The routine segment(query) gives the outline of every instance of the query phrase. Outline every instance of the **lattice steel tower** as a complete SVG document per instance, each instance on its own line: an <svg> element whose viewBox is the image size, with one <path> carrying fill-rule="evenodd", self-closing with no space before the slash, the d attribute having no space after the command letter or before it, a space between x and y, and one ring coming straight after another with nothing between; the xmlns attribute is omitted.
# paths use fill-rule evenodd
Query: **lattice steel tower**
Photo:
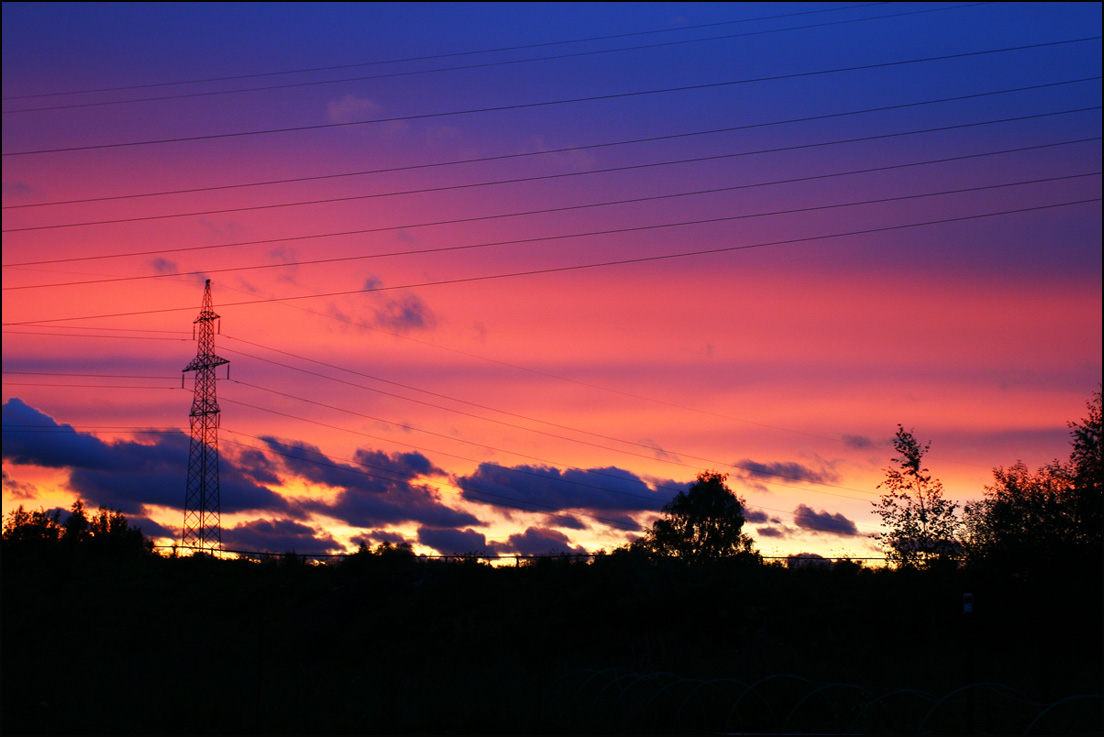
<svg viewBox="0 0 1104 737"><path fill-rule="evenodd" d="M198 328L198 347L196 356L182 371L195 371L194 397L190 415L191 442L181 544L185 548L213 553L221 550L218 432L220 411L216 397L216 367L230 362L214 354L214 322L220 318L213 310L210 279L205 284L202 308L194 323Z"/></svg>

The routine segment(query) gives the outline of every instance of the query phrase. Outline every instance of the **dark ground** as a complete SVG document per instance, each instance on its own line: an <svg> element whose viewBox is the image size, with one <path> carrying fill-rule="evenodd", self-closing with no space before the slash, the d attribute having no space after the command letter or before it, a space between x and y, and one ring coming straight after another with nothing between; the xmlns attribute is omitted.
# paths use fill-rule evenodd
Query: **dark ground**
<svg viewBox="0 0 1104 737"><path fill-rule="evenodd" d="M736 562L693 567L610 556L589 564L548 559L519 569L368 555L325 566L186 558L3 560L3 732L48 733L777 732L1070 732L1099 733L1101 702L1101 563L1033 573L869 570L854 564L803 570ZM973 593L974 614L961 611L965 592Z"/></svg>

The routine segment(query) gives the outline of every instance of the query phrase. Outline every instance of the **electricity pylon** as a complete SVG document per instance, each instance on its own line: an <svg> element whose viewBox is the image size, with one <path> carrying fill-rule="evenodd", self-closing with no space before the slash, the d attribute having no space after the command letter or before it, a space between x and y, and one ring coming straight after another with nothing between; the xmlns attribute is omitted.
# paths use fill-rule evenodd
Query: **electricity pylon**
<svg viewBox="0 0 1104 737"><path fill-rule="evenodd" d="M181 543L182 547L213 554L221 551L218 432L220 410L217 402L215 368L230 362L214 354L214 322L220 317L212 310L211 283L208 279L205 284L202 308L194 323L198 328L198 345L196 357L184 368L182 372L194 371L194 397L190 415L191 441Z"/></svg>

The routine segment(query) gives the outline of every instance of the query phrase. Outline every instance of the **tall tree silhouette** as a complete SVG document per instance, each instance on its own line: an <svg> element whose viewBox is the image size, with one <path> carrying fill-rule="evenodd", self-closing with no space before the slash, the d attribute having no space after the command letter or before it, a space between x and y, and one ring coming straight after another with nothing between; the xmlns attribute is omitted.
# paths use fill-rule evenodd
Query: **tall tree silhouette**
<svg viewBox="0 0 1104 737"><path fill-rule="evenodd" d="M942 486L922 465L922 459L931 444L921 445L911 432L899 426L893 443L898 455L893 461L898 465L887 467L885 480L878 487L886 490L879 501L872 503L886 530L879 536L883 549L890 561L906 567L926 567L935 561L955 557L962 549L957 540L960 522L956 514L957 504L943 498Z"/></svg>

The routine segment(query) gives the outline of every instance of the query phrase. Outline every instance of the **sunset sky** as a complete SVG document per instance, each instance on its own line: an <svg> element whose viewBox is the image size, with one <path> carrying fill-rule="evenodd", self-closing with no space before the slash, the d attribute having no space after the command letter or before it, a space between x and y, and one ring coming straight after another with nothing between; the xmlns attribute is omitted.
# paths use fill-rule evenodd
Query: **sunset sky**
<svg viewBox="0 0 1104 737"><path fill-rule="evenodd" d="M418 553L598 551L637 537L669 499L707 468L722 472L746 503L749 531L763 554L878 555L873 508L898 422L932 446L926 463L953 500L979 499L995 467L1068 458L1069 428L1101 381L1101 5L1096 3L229 4L3 4L3 509L68 507L75 498L122 510L161 544L179 536L185 492L191 380L181 389L181 371L197 353L191 334L207 278L222 322L215 350L231 364L219 374L223 546L233 549L326 553L355 549L357 542L410 542Z"/></svg>

